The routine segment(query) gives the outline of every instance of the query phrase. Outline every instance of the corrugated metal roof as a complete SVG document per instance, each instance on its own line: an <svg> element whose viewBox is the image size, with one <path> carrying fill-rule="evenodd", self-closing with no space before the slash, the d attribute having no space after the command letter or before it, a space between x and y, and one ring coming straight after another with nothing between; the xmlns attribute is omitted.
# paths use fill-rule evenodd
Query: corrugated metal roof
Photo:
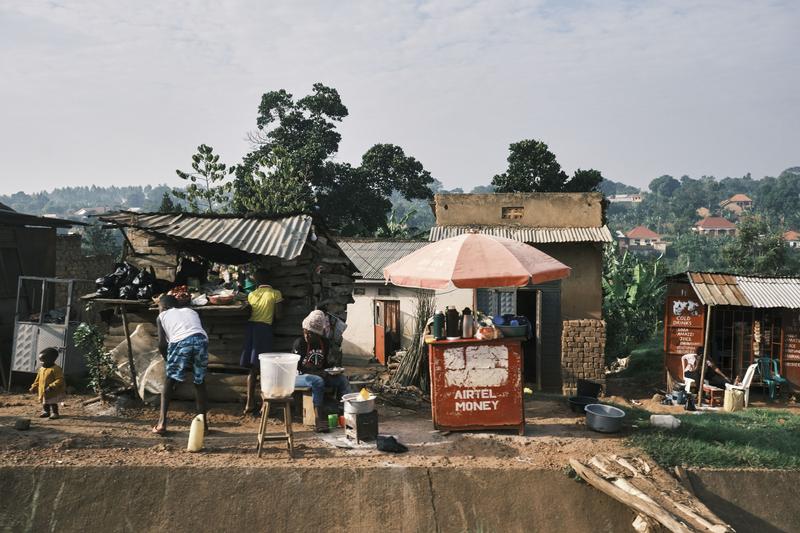
<svg viewBox="0 0 800 533"><path fill-rule="evenodd" d="M363 279L372 280L384 280L383 270L387 266L430 243L423 241L370 241L348 240L339 240L336 242L357 268Z"/></svg>
<svg viewBox="0 0 800 533"><path fill-rule="evenodd" d="M800 278L760 278L741 276L737 276L738 285L753 305L753 307L782 307L795 309L800 308Z"/></svg>
<svg viewBox="0 0 800 533"><path fill-rule="evenodd" d="M121 226L132 227L173 238L200 241L225 245L254 255L273 256L291 260L301 254L312 226L312 218L307 215L299 215L280 218L270 218L215 216L185 214L139 214L126 212L97 217L101 220Z"/></svg>
<svg viewBox="0 0 800 533"><path fill-rule="evenodd" d="M18 212L9 208L7 209L0 209L0 225L9 226L49 227L54 228L69 228L75 226L87 226L88 224L81 222L73 221L66 219L33 215Z"/></svg>
<svg viewBox="0 0 800 533"><path fill-rule="evenodd" d="M609 243L614 241L608 227L540 228L521 227L507 226L434 226L430 231L429 240L433 242L475 231L485 234L512 239L522 242L535 244L540 243L576 242L600 242Z"/></svg>
<svg viewBox="0 0 800 533"><path fill-rule="evenodd" d="M741 306L759 308L776 308L780 307L796 309L800 308L800 278L774 278L743 276L722 273L688 272L687 275L692 286L703 304L710 305L722 305Z"/></svg>

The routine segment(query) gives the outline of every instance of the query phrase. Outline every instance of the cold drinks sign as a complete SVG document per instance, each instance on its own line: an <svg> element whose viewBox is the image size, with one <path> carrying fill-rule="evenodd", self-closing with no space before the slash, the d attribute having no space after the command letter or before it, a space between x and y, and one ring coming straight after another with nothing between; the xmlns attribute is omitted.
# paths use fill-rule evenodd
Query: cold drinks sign
<svg viewBox="0 0 800 533"><path fill-rule="evenodd" d="M696 353L698 348L704 344L705 308L694 295L690 287L681 294L669 294L666 300L665 327L665 351L667 355L667 364L673 376L678 379L682 378L680 359L686 353Z"/></svg>

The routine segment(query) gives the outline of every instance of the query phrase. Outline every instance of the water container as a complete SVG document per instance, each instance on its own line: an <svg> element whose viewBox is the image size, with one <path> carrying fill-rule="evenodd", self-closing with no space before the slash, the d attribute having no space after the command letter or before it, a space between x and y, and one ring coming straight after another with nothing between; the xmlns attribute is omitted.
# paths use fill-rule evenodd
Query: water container
<svg viewBox="0 0 800 533"><path fill-rule="evenodd" d="M297 372L297 368L300 356L296 354L286 353L264 353L259 355L261 374L261 388L265 397L272 399L281 399L290 397L294 391Z"/></svg>
<svg viewBox="0 0 800 533"><path fill-rule="evenodd" d="M191 452L198 452L203 448L204 434L204 414L198 414L193 420L191 424L187 447L187 450Z"/></svg>
<svg viewBox="0 0 800 533"><path fill-rule="evenodd" d="M671 415L650 415L650 424L654 427L665 429L676 429L681 425L681 421L677 418Z"/></svg>

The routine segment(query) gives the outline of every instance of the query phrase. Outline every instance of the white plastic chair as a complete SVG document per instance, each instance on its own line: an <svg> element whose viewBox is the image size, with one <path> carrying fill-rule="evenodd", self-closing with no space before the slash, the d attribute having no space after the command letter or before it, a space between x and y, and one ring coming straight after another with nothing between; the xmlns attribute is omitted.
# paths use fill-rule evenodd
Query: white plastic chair
<svg viewBox="0 0 800 533"><path fill-rule="evenodd" d="M742 383L738 385L730 384L726 384L726 390L739 390L744 392L744 406L747 407L749 403L749 390L758 365L757 363L752 363L747 369Z"/></svg>

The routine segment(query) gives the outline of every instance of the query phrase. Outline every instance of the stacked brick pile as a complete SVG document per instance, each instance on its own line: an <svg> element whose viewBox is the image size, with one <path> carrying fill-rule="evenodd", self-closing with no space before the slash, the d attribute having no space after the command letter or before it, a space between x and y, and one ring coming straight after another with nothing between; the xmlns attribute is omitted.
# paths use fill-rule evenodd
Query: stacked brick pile
<svg viewBox="0 0 800 533"><path fill-rule="evenodd" d="M606 338L605 325L604 320L586 319L564 321L562 329L562 355L561 360L562 388L563 394L575 394L578 379L585 379L605 384L604 361L604 350Z"/></svg>

